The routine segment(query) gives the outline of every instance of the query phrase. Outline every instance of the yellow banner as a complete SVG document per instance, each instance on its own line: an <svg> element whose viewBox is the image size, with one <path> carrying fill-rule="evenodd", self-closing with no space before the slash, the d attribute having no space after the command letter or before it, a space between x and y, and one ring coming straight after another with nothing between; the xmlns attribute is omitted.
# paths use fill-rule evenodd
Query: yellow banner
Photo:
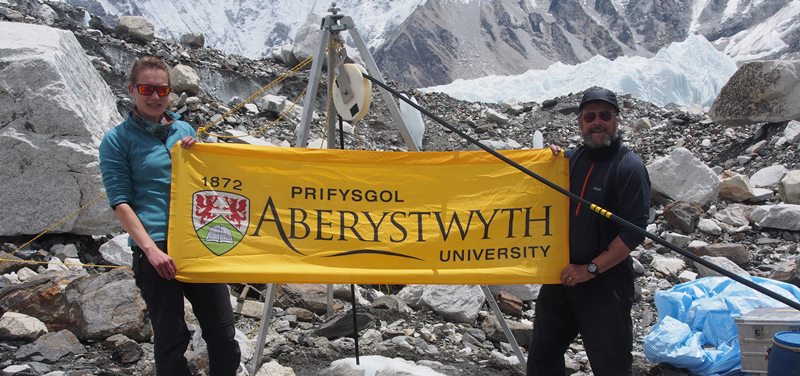
<svg viewBox="0 0 800 376"><path fill-rule="evenodd" d="M173 166L168 248L178 267L177 279L187 282L433 284L504 284L559 283L559 274L568 261L568 198L485 152L389 152L326 150L223 144L197 144L187 150L176 146L172 152ZM514 150L501 153L564 188L568 184L568 165L565 158L552 156L550 150Z"/></svg>

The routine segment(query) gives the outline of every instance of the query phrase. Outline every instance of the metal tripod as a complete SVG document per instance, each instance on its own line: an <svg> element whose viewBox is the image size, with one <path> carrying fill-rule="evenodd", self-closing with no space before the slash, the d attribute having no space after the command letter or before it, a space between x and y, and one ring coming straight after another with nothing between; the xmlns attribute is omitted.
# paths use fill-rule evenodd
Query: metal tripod
<svg viewBox="0 0 800 376"><path fill-rule="evenodd" d="M296 147L307 147L311 119L321 75L323 56L327 62L327 112L327 146L331 149L335 147L335 136L337 112L332 102L335 73L344 62L346 55L344 48L338 51L326 50L329 40L343 45L340 33L348 30L366 66L367 72L381 82L385 81L367 47L363 40L355 28L352 18L338 13L339 9L335 7L335 2L329 10L331 14L324 17L321 24L322 36L316 53L313 60L308 84L303 104L303 110L300 125L298 129ZM418 152L422 146L415 143L401 115L396 101L387 90L380 88L382 97L409 150ZM347 75L338 75L342 78Z"/></svg>

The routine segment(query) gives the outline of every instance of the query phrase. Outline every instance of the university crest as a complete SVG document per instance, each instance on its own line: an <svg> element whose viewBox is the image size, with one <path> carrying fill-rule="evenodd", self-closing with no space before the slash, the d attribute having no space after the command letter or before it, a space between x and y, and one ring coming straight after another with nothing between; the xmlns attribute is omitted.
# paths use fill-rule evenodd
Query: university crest
<svg viewBox="0 0 800 376"><path fill-rule="evenodd" d="M250 202L248 198L234 193L215 191L200 191L193 194L193 207L192 212L193 226L199 239L211 252L218 256L222 255L234 248L244 238L249 224L250 210Z"/></svg>

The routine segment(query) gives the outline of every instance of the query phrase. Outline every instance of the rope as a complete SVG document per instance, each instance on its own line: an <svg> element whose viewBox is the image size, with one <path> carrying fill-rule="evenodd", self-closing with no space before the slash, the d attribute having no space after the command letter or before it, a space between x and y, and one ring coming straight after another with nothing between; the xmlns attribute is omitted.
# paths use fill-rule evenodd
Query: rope
<svg viewBox="0 0 800 376"><path fill-rule="evenodd" d="M27 246L45 234L49 232L63 223L69 219L76 216L80 212L86 208L92 205L101 198L107 195L103 192L91 200L87 203L77 209L46 229L30 240L14 250L11 254L12 256L18 252L23 248Z"/></svg>
<svg viewBox="0 0 800 376"><path fill-rule="evenodd" d="M219 118L197 129L197 134L209 134L207 129L216 125L231 114L237 111L246 104L251 102L271 88L282 81L291 76L312 61L313 57L309 57L304 60L288 71L281 74L274 80L261 88L252 94L247 98L233 107ZM227 138L230 136L222 136Z"/></svg>
<svg viewBox="0 0 800 376"><path fill-rule="evenodd" d="M274 80L261 88L252 94L247 98L233 107L219 118L210 123L198 128L197 133L210 135L220 138L232 138L236 136L226 136L210 134L207 130L222 121L224 118L237 111L246 104L252 101L277 84L289 77L310 63L314 57L308 57L288 71L281 74ZM84 209L94 204L100 199L106 196L106 193L101 193L85 204L61 219L41 232L33 238L15 249L10 255L15 255L24 248L62 224L78 215ZM267 126L256 131L255 135L261 134L279 121L296 106L297 98L288 109L281 114L277 119ZM20 261L16 260L0 258L0 263L11 262L16 262L30 264L47 264L50 262L30 261L24 260ZM128 268L125 266L93 264L80 264L85 267ZM306 90L305 88L301 93L298 98L302 98Z"/></svg>
<svg viewBox="0 0 800 376"><path fill-rule="evenodd" d="M73 263L71 262L67 263L61 262L65 266L97 267L108 268L130 268L127 266L112 265L102 264L91 264ZM34 264L38 265L45 264L49 264L49 261L43 261L21 260L5 258L0 258L0 263L9 262L7 263L28 264Z"/></svg>
<svg viewBox="0 0 800 376"><path fill-rule="evenodd" d="M271 122L267 125L256 130L250 133L245 134L244 136L260 136L265 132L271 128L281 120L285 117L285 115L291 112L293 108L297 106L298 101L302 99L305 94L307 86L295 99L291 104L288 109L284 110L275 120ZM219 139L229 139L238 138L243 136L233 136L214 134L206 131L202 131L207 135L215 137ZM199 134L199 128L198 131Z"/></svg>

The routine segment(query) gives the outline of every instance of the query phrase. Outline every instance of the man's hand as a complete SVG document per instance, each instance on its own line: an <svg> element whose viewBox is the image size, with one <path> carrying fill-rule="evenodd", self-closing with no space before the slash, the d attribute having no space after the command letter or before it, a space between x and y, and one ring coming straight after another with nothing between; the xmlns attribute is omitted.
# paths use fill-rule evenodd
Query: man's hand
<svg viewBox="0 0 800 376"><path fill-rule="evenodd" d="M562 271L560 275L560 279L563 285L570 287L577 285L579 283L585 282L594 278L596 276L589 272L586 265L572 264L568 264Z"/></svg>
<svg viewBox="0 0 800 376"><path fill-rule="evenodd" d="M551 144L547 146L549 147L549 148L553 154L553 155L557 155L561 153L562 151L561 147L558 145Z"/></svg>

